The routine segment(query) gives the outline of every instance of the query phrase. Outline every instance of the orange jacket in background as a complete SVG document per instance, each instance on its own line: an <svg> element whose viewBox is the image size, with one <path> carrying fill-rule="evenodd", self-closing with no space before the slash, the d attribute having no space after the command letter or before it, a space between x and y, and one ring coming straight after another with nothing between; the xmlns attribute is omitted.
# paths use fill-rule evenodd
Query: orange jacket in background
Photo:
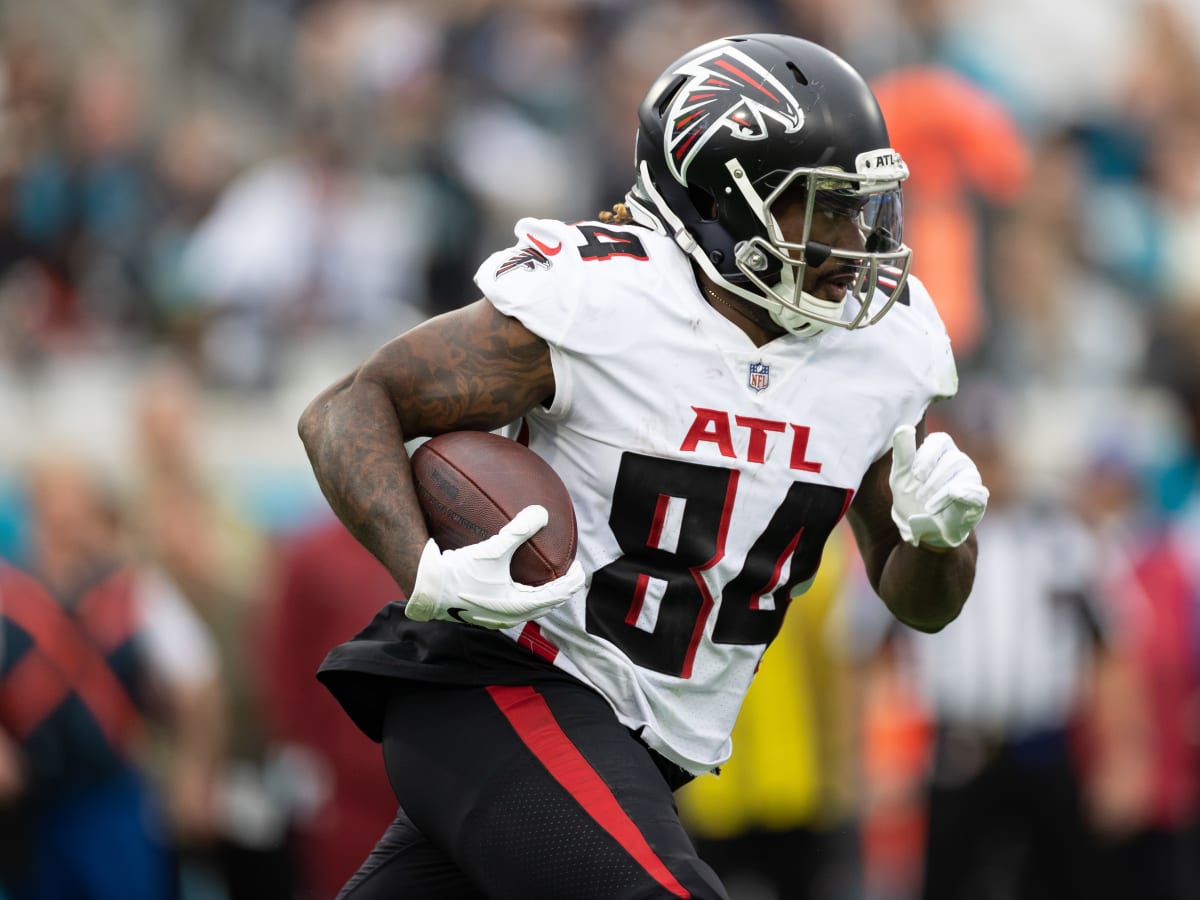
<svg viewBox="0 0 1200 900"><path fill-rule="evenodd" d="M980 229L974 205L980 200L1000 206L1015 201L1025 185L1030 164L1028 147L1013 117L993 96L954 72L929 65L896 69L871 83L886 119L892 145L907 161L912 174L905 185L905 240L914 250L914 273L927 285L946 325L957 357L966 358L977 348L984 326Z"/></svg>

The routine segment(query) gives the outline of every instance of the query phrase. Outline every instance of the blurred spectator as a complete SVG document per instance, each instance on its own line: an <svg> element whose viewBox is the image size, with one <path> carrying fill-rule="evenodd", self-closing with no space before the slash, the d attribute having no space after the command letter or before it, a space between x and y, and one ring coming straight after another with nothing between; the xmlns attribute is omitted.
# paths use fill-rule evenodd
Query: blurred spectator
<svg viewBox="0 0 1200 900"><path fill-rule="evenodd" d="M233 175L236 163L230 124L213 111L201 109L181 116L168 127L157 147L152 170L154 227L139 251L139 266L151 306L147 312L157 340L187 353L194 358L206 311L190 288L184 270L186 248L195 230L210 212Z"/></svg>
<svg viewBox="0 0 1200 900"><path fill-rule="evenodd" d="M291 343L327 333L357 336L404 330L426 315L473 300L465 258L472 257L481 227L477 185L467 188L451 131L463 103L451 103L444 70L444 27L434 13L419 6L355 1L312 5L299 19L292 55L292 119L286 145L235 178L200 224L184 253L185 287L209 309L199 351L206 373L219 383L252 388L272 387L279 377L280 356ZM489 170L500 150L479 110L466 110L473 150L485 153Z"/></svg>
<svg viewBox="0 0 1200 900"><path fill-rule="evenodd" d="M1147 4L1144 0L1098 3L1088 0L1058 0L1053 4L1034 0L1011 0L1002 4L988 0L941 0L946 41L943 52L956 67L1004 101L1031 134L1049 124L1089 117L1112 106L1128 69L1135 42L1130 40L1144 20ZM931 0L906 0L905 6L929 5ZM1166 0L1183 4L1187 0Z"/></svg>
<svg viewBox="0 0 1200 900"><path fill-rule="evenodd" d="M473 195L479 198L484 219L482 239L490 249L509 243L512 223L522 215L559 215L566 211L581 218L594 215L600 201L594 123L602 99L587 74L591 71L588 3L565 3L554 0L524 0L495 6L494 13L459 35L464 47L454 60L462 75L462 89L456 109L449 114L445 144ZM633 145L627 144L624 155L628 158Z"/></svg>
<svg viewBox="0 0 1200 900"><path fill-rule="evenodd" d="M888 122L891 141L910 167L911 175L905 186L905 241L914 248L915 270L938 301L957 358L964 362L973 359L988 321L983 292L985 269L981 247L987 219L1013 204L1024 189L1030 166L1029 151L1013 117L993 97L949 69L931 65L898 68L876 78L872 85Z"/></svg>
<svg viewBox="0 0 1200 900"><path fill-rule="evenodd" d="M397 322L416 320L421 301L422 234L410 225L424 218L423 201L412 185L360 172L351 166L347 134L340 132L332 110L302 112L292 148L235 179L193 237L185 253L184 272L190 289L209 306L209 321L202 336L201 358L205 373L218 383L245 388L264 388L276 384L280 354L288 342L326 328L351 333L398 329Z"/></svg>
<svg viewBox="0 0 1200 900"><path fill-rule="evenodd" d="M17 744L24 769L20 833L28 843L28 852L6 886L13 898L171 898L178 892L171 829L204 829L205 809L183 798L209 794L221 729L214 701L219 675L209 637L173 584L158 570L132 563L120 533L114 500L86 464L71 456L40 460L29 475L31 554L24 564L49 591L43 592L6 571L4 605L3 697L0 727ZM167 740L171 745L168 769L158 772L154 758ZM151 779L156 775L169 793L164 797Z"/></svg>
<svg viewBox="0 0 1200 900"><path fill-rule="evenodd" d="M303 897L318 900L334 897L367 856L378 837L395 818L396 805L377 746L363 736L327 692L314 691L315 672L331 647L357 633L383 605L398 598L399 590L389 573L337 520L323 518L286 541L263 627L264 646L259 664L265 688L266 714L272 751L290 777Z"/></svg>
<svg viewBox="0 0 1200 900"><path fill-rule="evenodd" d="M1113 754L1094 762L1092 812L1101 829L1103 853L1096 897L1114 900L1135 896L1142 900L1184 900L1200 893L1200 865L1197 861L1197 828L1200 823L1200 603L1200 574L1193 536L1184 529L1169 526L1150 529L1124 548L1129 555L1127 577L1117 585L1115 617L1121 642L1133 663L1132 702L1141 703L1146 713L1139 738L1145 749L1127 760ZM1096 709L1093 721L1100 732L1130 726L1122 720L1105 726L1103 709ZM1130 747L1129 735L1116 746Z"/></svg>
<svg viewBox="0 0 1200 900"><path fill-rule="evenodd" d="M1143 779L1143 801L1135 815L1113 823L1104 836L1109 850L1104 882L1112 899L1132 893L1155 900L1194 897L1200 890L1200 557L1196 550L1200 524L1200 374L1195 355L1195 319L1187 314L1166 319L1175 326L1157 338L1150 373L1176 405L1180 422L1178 445L1158 466L1139 469L1123 456L1091 468L1084 496L1093 511L1096 496L1116 496L1103 510L1119 530L1123 563L1115 613L1123 642L1132 656L1141 701L1147 709L1150 753Z"/></svg>
<svg viewBox="0 0 1200 900"><path fill-rule="evenodd" d="M995 274L992 291L996 321L991 331L988 361L996 373L1018 389L1049 388L1109 395L1131 382L1143 363L1147 345L1147 321L1120 282L1088 262L1100 248L1087 237L1084 226L1090 211L1085 201L1091 185L1086 149L1078 132L1067 128L1044 135L1034 147L1030 182L1019 206L993 229L990 265Z"/></svg>
<svg viewBox="0 0 1200 900"><path fill-rule="evenodd" d="M190 370L169 360L145 368L133 408L134 456L138 463L130 497L140 552L175 580L187 602L211 634L223 678L219 705L224 737L209 794L192 801L208 810L208 828L180 836L189 866L184 875L211 870L231 899L288 900L293 876L286 800L275 786L267 752L262 695L255 667L268 552L267 542L205 468L197 453L206 427L199 386Z"/></svg>
<svg viewBox="0 0 1200 900"><path fill-rule="evenodd" d="M716 776L700 777L676 793L682 819L704 860L712 866L733 896L742 900L785 900L799 896L813 900L843 900L858 894L859 863L853 789L857 759L853 711L857 705L842 643L845 639L842 611L836 604L847 570L845 555L852 551L844 539L833 539L826 547L819 574L809 590L793 599L781 631L765 656L733 731L734 755Z"/></svg>
<svg viewBox="0 0 1200 900"><path fill-rule="evenodd" d="M68 317L73 295L65 278L56 275L47 258L38 258L37 248L23 220L20 193L40 153L54 152L58 141L65 76L60 53L34 33L6 33L3 48L3 114L0 127L2 154L0 165L0 231L3 256L0 260L0 345L7 358L25 364L40 362L47 336Z"/></svg>
<svg viewBox="0 0 1200 900"><path fill-rule="evenodd" d="M131 897L160 900L174 896L172 863L162 811L140 774L126 761L140 718L128 688L89 635L36 580L0 561L0 625L5 653L0 670L0 743L2 747L3 866L0 870L0 894L12 898Z"/></svg>
<svg viewBox="0 0 1200 900"><path fill-rule="evenodd" d="M959 900L970 897L1060 900L1095 897L1096 852L1084 800L1086 790L1074 741L1080 717L1088 710L1102 710L1107 726L1095 733L1113 741L1137 739L1136 708L1120 658L1111 652L1102 567L1095 538L1060 497L1031 496L1009 454L1008 441L1015 439L1007 397L988 383L965 387L940 413L943 426L975 460L991 492L988 515L979 528L980 554L974 589L960 617L935 636L893 629L897 663L890 676L911 680L932 727L931 766L926 787L927 819L921 895L926 900ZM1137 761L1138 744L1117 748L1100 740L1095 747L1101 769L1110 761Z"/></svg>
<svg viewBox="0 0 1200 900"><path fill-rule="evenodd" d="M145 104L140 75L131 63L114 55L88 58L72 77L61 134L47 133L25 161L15 184L17 229L54 281L66 289L53 295L57 307L47 311L43 341L110 341L124 331L138 332L146 326L145 298L137 282L135 254L149 226L149 188L146 161Z"/></svg>
<svg viewBox="0 0 1200 900"><path fill-rule="evenodd" d="M928 770L931 729L926 710L910 677L906 678L895 642L889 641L877 648L855 677L861 685L860 772L862 781L859 814L862 872L862 895L865 900L911 900L918 895L922 876L926 815L923 787Z"/></svg>
<svg viewBox="0 0 1200 900"><path fill-rule="evenodd" d="M485 199L477 185L468 185L460 155L453 151L451 131L458 116L472 121L476 111L466 98L492 91L492 73L481 75L472 92L456 93L474 67L477 47L457 33L459 19L471 19L469 6L431 2L383 3L360 0L344 2L311 4L299 21L291 65L294 101L299 109L337 109L343 118L338 125L353 136L353 164L357 170L388 178L394 186L409 215L401 255L404 294L398 298L426 314L446 311L476 298L471 277L480 242L486 240ZM489 167L506 152L478 126L471 137Z"/></svg>

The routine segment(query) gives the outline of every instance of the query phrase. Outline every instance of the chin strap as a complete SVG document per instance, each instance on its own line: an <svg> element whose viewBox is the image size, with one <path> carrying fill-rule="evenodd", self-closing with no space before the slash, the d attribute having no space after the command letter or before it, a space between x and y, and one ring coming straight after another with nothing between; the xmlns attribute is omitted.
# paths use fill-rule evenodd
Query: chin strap
<svg viewBox="0 0 1200 900"><path fill-rule="evenodd" d="M768 311L773 321L788 332L801 337L814 337L830 330L831 325L806 316L802 310L789 308L780 303L767 300L761 303ZM799 291L799 306L811 306L822 315L832 317L839 316L845 301L829 301L823 300L807 292ZM795 296L795 271L788 266L784 266L779 283L776 290L784 296L790 295Z"/></svg>
<svg viewBox="0 0 1200 900"><path fill-rule="evenodd" d="M771 319L779 326L795 336L806 338L814 337L830 329L829 325L812 320L797 311L780 306L768 310Z"/></svg>

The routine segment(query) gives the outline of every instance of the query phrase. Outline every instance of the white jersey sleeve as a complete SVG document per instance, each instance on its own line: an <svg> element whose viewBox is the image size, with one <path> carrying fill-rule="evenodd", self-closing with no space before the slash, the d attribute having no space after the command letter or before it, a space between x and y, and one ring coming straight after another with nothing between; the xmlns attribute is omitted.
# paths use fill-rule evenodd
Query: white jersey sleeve
<svg viewBox="0 0 1200 900"><path fill-rule="evenodd" d="M953 397L958 391L958 374L949 336L934 302L927 289L918 277L910 275L895 306L878 325L845 336L876 349L877 353L865 375L882 390L885 381L892 381L892 387L901 387L900 421L896 421L878 448L877 458L891 449L891 432L900 424L917 424L931 403Z"/></svg>
<svg viewBox="0 0 1200 900"><path fill-rule="evenodd" d="M919 334L921 357L926 366L920 373L925 390L933 400L947 399L957 393L958 378L956 365L949 336L934 302L923 282L917 276L910 276L904 289Z"/></svg>
<svg viewBox="0 0 1200 900"><path fill-rule="evenodd" d="M519 319L532 331L554 346L561 344L570 332L574 315L586 301L587 279L583 270L583 263L573 251L578 238L575 229L559 221L524 218L514 227L518 244L493 254L482 263L475 276L476 283L486 297L503 312Z"/></svg>
<svg viewBox="0 0 1200 900"><path fill-rule="evenodd" d="M550 413L563 416L573 400L573 361L585 357L599 358L619 352L638 325L629 306L630 290L648 278L655 279L656 267L646 266L648 251L644 241L653 236L643 229L606 225L597 221L568 224L555 220L524 218L515 225L516 245L488 256L476 272L475 280L482 293L500 311L515 318L549 344L556 381L555 401Z"/></svg>

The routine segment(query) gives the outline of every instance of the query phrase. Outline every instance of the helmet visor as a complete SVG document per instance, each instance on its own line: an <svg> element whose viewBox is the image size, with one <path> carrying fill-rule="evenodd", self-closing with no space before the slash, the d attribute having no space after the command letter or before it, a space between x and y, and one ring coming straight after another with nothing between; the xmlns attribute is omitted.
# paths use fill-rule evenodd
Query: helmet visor
<svg viewBox="0 0 1200 900"><path fill-rule="evenodd" d="M892 254L903 248L903 198L899 184L891 181L880 183L862 176L825 170L797 169L769 194L764 203L767 229L772 243L795 262L802 262L809 242L824 243L814 230L820 231L822 220L834 224L848 222L854 225L859 240L844 241L839 250L872 254ZM803 228L796 228L796 209L804 211Z"/></svg>

